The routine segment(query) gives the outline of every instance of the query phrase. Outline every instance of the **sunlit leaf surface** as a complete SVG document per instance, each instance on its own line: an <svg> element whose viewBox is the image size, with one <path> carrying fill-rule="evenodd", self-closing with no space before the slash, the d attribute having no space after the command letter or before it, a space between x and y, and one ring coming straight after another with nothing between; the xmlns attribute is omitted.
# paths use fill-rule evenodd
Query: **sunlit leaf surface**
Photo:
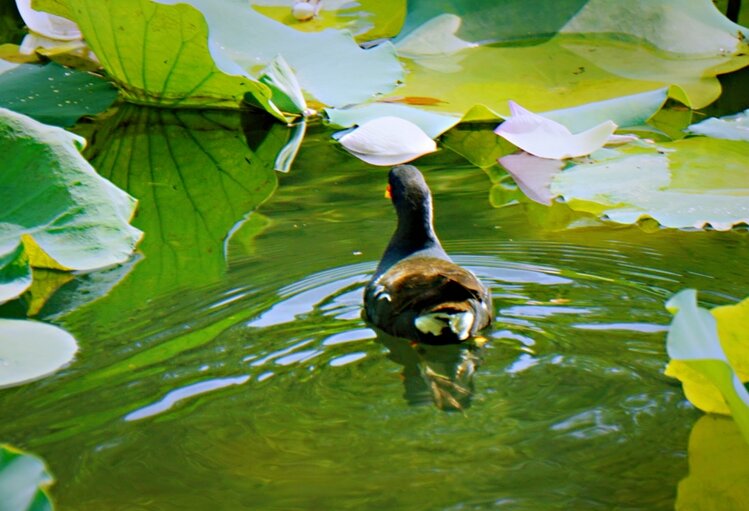
<svg viewBox="0 0 749 511"><path fill-rule="evenodd" d="M5 258L17 251L23 235L30 235L46 254L66 268L82 270L89 270L123 262L128 259L141 235L140 231L128 224L135 208L135 200L105 179L101 178L79 152L84 142L81 138L59 128L45 125L27 117L4 109L0 109L0 152L6 155L5 163L0 172L0 204L4 205L0 212L0 254Z"/></svg>
<svg viewBox="0 0 749 511"><path fill-rule="evenodd" d="M67 8L67 14L78 23L86 39L109 74L121 90L124 97L132 102L170 106L235 106L246 91L268 92L266 88L248 76L238 67L223 69L213 61L209 48L208 27L202 14L190 5L166 6L147 0L128 1L120 0L95 1L91 0L71 0L60 3ZM39 7L54 10L53 2L38 2Z"/></svg>
<svg viewBox="0 0 749 511"><path fill-rule="evenodd" d="M658 152L652 150L647 152L637 147L624 148L618 156L595 163L578 164L554 177L551 188L553 194L562 196L571 208L603 216L615 222L632 223L649 216L665 227L682 228L702 228L709 225L718 230L726 230L735 225L749 222L749 168L745 163L749 157L749 143L703 137L695 137L661 144Z"/></svg>
<svg viewBox="0 0 749 511"><path fill-rule="evenodd" d="M410 3L407 25L411 29L447 12L461 17L463 22L458 36L469 42L480 42L480 46L443 54L441 60L432 55L413 56L409 61L406 84L394 92L401 95L437 97L445 102L432 108L448 112L463 113L476 104L483 104L503 115L508 113L505 101L514 100L535 111L546 111L648 91L674 84L683 88L693 107L705 106L718 97L721 88L715 75L738 69L749 63L745 43L746 30L725 19L708 0L686 0L640 1L621 3L600 0L555 2L553 10L542 0L495 2L456 0L445 5L421 1Z"/></svg>
<svg viewBox="0 0 749 511"><path fill-rule="evenodd" d="M52 484L53 480L43 460L33 455L22 452L8 445L0 445L0 511L49 511L53 509L51 501L46 491L47 487Z"/></svg>

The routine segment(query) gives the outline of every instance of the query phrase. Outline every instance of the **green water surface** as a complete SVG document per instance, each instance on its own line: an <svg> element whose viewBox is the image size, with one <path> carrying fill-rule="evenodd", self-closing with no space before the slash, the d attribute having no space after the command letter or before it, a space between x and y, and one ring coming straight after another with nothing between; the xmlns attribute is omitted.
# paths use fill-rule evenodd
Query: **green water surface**
<svg viewBox="0 0 749 511"><path fill-rule="evenodd" d="M362 290L394 228L394 211L383 195L387 169L369 167L343 152L322 127L311 127L290 174L272 171L271 159L285 140L285 129L266 130L259 119L230 112L174 112L127 107L93 130L88 156L100 173L141 200L135 225L146 232L138 255L130 264L79 278L64 285L43 308L40 317L65 327L80 341L81 351L73 365L44 380L0 392L0 439L45 457L57 480L52 492L60 511L211 510L480 510L673 509L694 463L688 445L691 429L702 414L687 404L679 384L665 376L665 331L670 319L663 302L680 288L698 287L704 306L732 303L747 295L746 262L749 258L747 232L688 232L605 225L559 230L560 220L587 225L571 213L522 202L497 209L490 204L491 177L445 149L418 162L434 192L437 230L447 250L492 286L497 317L483 349L451 348L415 350L403 341L379 338L359 319ZM442 391L456 395L462 411L439 400ZM749 453L736 451L731 463L749 463ZM712 420L719 428L734 427L729 420Z"/></svg>

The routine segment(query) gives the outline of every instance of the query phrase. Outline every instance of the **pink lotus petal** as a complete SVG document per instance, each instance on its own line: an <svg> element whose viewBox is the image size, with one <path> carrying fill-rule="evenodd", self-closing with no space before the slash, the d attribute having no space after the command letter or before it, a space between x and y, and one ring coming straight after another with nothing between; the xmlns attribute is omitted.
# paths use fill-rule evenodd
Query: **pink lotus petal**
<svg viewBox="0 0 749 511"><path fill-rule="evenodd" d="M564 166L564 162L560 160L540 158L524 152L505 156L497 160L507 170L523 193L531 200L549 206L555 196L550 189L551 182L554 176L560 172Z"/></svg>
<svg viewBox="0 0 749 511"><path fill-rule="evenodd" d="M618 126L611 121L607 121L586 131L573 135L564 125L529 111L511 101L510 108L513 115L497 127L495 133L504 138L514 145L535 156L551 159L561 159L587 155L604 146Z"/></svg>

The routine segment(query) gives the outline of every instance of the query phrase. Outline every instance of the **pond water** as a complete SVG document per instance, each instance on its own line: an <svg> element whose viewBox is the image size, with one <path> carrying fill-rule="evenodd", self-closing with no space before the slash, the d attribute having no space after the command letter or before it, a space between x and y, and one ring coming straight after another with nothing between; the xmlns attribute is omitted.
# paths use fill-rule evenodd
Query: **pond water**
<svg viewBox="0 0 749 511"><path fill-rule="evenodd" d="M60 510L170 510L313 509L434 510L671 509L690 490L688 475L700 470L689 446L690 433L702 414L686 403L680 385L662 374L665 364L666 299L681 288L695 287L706 306L732 303L746 296L744 262L749 260L747 232L688 232L588 225L561 206L552 213L527 201L495 209L490 203L491 177L445 149L418 162L435 194L436 228L448 252L492 286L497 317L484 347L413 348L403 341L377 337L360 319L361 293L394 228L394 211L383 195L387 169L370 168L344 153L321 127L311 127L290 174L275 174L268 163L286 132L262 130L257 119L226 112L200 113L124 108L102 125L86 132L92 143L88 156L101 173L141 200L134 224L146 232L138 257L129 265L66 282L41 311L40 317L63 326L78 338L82 349L75 363L52 377L0 393L0 439L45 457L57 479L53 492ZM730 420L712 419L703 424L714 442L737 437ZM559 230L560 219L582 227Z"/></svg>

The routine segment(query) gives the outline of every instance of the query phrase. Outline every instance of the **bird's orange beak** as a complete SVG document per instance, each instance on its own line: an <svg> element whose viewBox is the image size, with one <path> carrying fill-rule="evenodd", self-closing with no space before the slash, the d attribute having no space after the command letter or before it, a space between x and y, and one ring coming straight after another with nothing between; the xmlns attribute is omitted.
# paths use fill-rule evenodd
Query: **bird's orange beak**
<svg viewBox="0 0 749 511"><path fill-rule="evenodd" d="M392 197L391 190L391 186L388 184L385 191L384 197L387 199L391 199Z"/></svg>

